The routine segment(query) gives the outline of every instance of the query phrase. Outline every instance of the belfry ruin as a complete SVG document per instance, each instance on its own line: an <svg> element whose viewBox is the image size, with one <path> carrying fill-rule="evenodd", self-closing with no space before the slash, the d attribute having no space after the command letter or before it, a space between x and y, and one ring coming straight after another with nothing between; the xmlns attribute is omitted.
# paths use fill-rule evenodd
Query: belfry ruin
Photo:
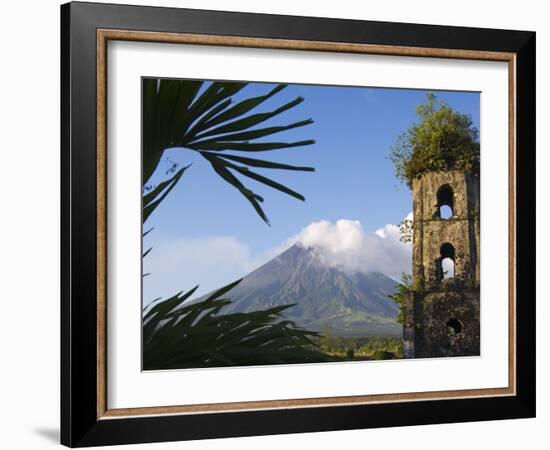
<svg viewBox="0 0 550 450"><path fill-rule="evenodd" d="M412 358L480 355L480 186L478 173L458 170L425 172L412 181L413 205L413 253L412 286L404 298L404 312L403 333L405 357Z"/></svg>

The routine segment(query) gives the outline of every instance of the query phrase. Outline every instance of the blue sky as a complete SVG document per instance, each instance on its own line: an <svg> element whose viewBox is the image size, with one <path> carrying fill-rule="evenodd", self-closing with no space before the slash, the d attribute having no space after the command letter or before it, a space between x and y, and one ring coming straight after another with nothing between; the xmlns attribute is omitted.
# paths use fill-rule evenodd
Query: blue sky
<svg viewBox="0 0 550 450"><path fill-rule="evenodd" d="M314 173L274 170L257 170L304 195L307 201L303 202L245 178L245 185L264 197L263 207L271 222L271 227L264 223L243 196L214 173L207 161L191 150L173 149L165 152L165 161L154 178L159 179L172 162L193 165L187 170L179 183L146 223L145 229L155 228L145 239L144 248L153 247L152 254L144 259L144 269L152 274L144 279L144 302L172 294L174 289L186 290L199 283L207 290L217 287L215 283L230 282L242 270L248 270L261 263L285 242L311 224L322 220L333 224L342 219L358 222L366 236L390 224L398 224L412 209L410 190L396 179L388 155L398 136L416 121L415 106L424 103L426 92L433 92L457 110L470 115L474 125L479 129L480 93L449 92L397 89L303 85L291 85L257 108L257 112L268 111L299 96L305 97L305 102L269 121L268 125L282 125L309 118L314 120L314 124L277 134L275 140L288 142L296 140L315 139L315 145L257 153L252 156L273 161L315 167ZM253 83L241 91L236 99L267 93L274 85L263 83ZM222 256L222 252L247 254L248 264L233 263ZM222 243L223 251L209 245L217 239ZM196 258L204 262L202 269L193 268ZM214 253L209 265L207 252Z"/></svg>

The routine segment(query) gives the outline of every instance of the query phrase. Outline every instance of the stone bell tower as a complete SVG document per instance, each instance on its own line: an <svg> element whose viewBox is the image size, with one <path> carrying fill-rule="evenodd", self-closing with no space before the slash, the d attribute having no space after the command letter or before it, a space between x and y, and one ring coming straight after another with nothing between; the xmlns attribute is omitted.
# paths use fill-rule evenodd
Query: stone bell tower
<svg viewBox="0 0 550 450"><path fill-rule="evenodd" d="M413 273L412 288L404 298L404 339L405 357L411 358L457 356L471 356L480 354L480 200L479 173L456 170L426 172L412 181L413 202Z"/></svg>

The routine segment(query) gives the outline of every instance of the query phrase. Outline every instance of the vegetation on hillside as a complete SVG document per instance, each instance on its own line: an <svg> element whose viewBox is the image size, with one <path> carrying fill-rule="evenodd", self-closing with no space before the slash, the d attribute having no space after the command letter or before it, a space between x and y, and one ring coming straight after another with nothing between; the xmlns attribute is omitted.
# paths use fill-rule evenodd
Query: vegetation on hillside
<svg viewBox="0 0 550 450"><path fill-rule="evenodd" d="M353 337L337 336L333 334L329 325L326 323L322 326L321 336L313 338L323 352L337 361L350 360L368 360L391 359L403 358L403 345L401 337L383 336L367 336Z"/></svg>
<svg viewBox="0 0 550 450"><path fill-rule="evenodd" d="M396 144L392 148L389 158L393 162L396 177L411 187L413 179L428 171L459 169L467 171L479 170L480 149L478 135L478 130L472 125L472 121L469 115L463 114L453 109L446 103L437 99L434 94L427 94L426 103L418 105L416 111L420 121L398 137Z"/></svg>

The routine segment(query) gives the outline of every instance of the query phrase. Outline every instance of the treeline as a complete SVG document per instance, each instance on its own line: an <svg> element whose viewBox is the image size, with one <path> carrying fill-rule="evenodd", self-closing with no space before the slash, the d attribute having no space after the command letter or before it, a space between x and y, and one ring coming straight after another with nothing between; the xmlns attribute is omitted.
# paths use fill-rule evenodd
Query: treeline
<svg viewBox="0 0 550 450"><path fill-rule="evenodd" d="M369 360L398 359L403 358L403 343L401 338L395 337L382 337L376 336L352 337L334 336L325 328L322 333L322 336L315 338L320 350L327 354L342 360Z"/></svg>

